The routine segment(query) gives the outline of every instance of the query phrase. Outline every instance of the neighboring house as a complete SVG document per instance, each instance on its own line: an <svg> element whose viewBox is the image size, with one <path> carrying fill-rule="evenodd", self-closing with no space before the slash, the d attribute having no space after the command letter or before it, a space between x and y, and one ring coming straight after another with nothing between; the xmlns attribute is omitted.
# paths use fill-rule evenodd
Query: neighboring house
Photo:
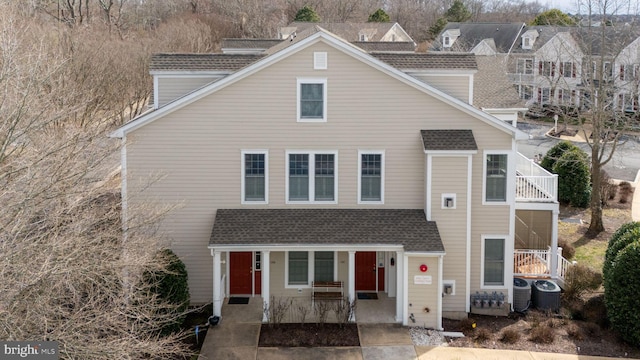
<svg viewBox="0 0 640 360"><path fill-rule="evenodd" d="M638 54L638 32L630 27L617 28L611 27L593 30L574 27L534 26L527 26L523 23L498 24L494 23L449 23L432 45L431 52L470 52L475 54L492 56L499 54L507 57L505 70L521 98L529 104L543 104L589 107L596 96L592 94L594 82L603 81L610 82L607 91L612 94L607 99L615 109L630 111L637 110L638 79L640 74L636 75L640 58ZM605 49L601 49L600 30L604 31L605 41Z"/></svg>
<svg viewBox="0 0 640 360"><path fill-rule="evenodd" d="M340 23L324 23L302 22L293 22L288 25L280 28L278 32L280 39L285 39L290 40L296 37L297 34L309 29L316 27L320 27L349 42L415 42L407 32L397 23L393 22Z"/></svg>
<svg viewBox="0 0 640 360"><path fill-rule="evenodd" d="M203 54L157 54L152 59L156 106L110 135L122 139L123 210L125 219L134 218L136 203L158 203L178 206L160 223L160 230L170 238L170 246L187 264L192 303L201 304L213 301L214 314L219 315L225 296L261 296L266 305L274 295L311 303L312 281L341 281L348 299L355 300L358 292L378 292L396 301L393 317L397 323L442 329L442 317L464 318L469 312L504 314L513 302L513 276L517 274L562 279L564 262L557 250L557 178L517 152L516 141L527 137L512 125L474 106L474 100L495 109L521 109L507 97L489 101L476 94L475 76L481 67L472 54L369 53L317 25L257 55ZM497 301L488 307L475 306L484 295ZM485 82L479 88L497 91Z"/></svg>

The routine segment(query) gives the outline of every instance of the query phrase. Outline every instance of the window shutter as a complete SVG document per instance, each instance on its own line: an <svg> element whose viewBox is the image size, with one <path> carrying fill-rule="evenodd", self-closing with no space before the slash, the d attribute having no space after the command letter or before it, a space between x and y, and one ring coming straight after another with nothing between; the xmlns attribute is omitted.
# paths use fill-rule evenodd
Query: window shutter
<svg viewBox="0 0 640 360"><path fill-rule="evenodd" d="M539 61L539 75L543 75L543 62L541 61Z"/></svg>
<svg viewBox="0 0 640 360"><path fill-rule="evenodd" d="M625 80L624 75L624 65L620 65L620 70L619 74L620 80Z"/></svg>
<svg viewBox="0 0 640 360"><path fill-rule="evenodd" d="M314 52L314 69L317 70L322 70L327 69L327 53L325 52Z"/></svg>

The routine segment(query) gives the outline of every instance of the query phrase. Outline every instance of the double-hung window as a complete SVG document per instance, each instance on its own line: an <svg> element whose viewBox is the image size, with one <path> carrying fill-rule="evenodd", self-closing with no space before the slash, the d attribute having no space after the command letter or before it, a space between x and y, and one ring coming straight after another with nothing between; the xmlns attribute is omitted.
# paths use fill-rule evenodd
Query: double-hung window
<svg viewBox="0 0 640 360"><path fill-rule="evenodd" d="M508 156L507 154L493 154L486 154L485 169L485 196L484 200L487 202L507 202Z"/></svg>
<svg viewBox="0 0 640 360"><path fill-rule="evenodd" d="M308 285L309 271L309 253L305 251L291 251L287 253L288 257L288 285Z"/></svg>
<svg viewBox="0 0 640 360"><path fill-rule="evenodd" d="M249 203L266 204L268 201L268 155L267 151L254 151L249 150L241 152L242 160L242 177L241 181L242 193L241 203Z"/></svg>
<svg viewBox="0 0 640 360"><path fill-rule="evenodd" d="M331 203L336 203L337 199L337 152L320 152L316 153L298 152L287 152L287 203L298 202Z"/></svg>
<svg viewBox="0 0 640 360"><path fill-rule="evenodd" d="M285 278L285 287L290 288L305 287L309 286L311 281L335 281L336 272L337 272L336 251L286 251Z"/></svg>
<svg viewBox="0 0 640 360"><path fill-rule="evenodd" d="M517 64L516 73L521 74L533 74L533 59L517 59Z"/></svg>
<svg viewBox="0 0 640 360"><path fill-rule="evenodd" d="M327 79L307 79L299 78L297 81L298 92L297 115L298 122L327 122Z"/></svg>
<svg viewBox="0 0 640 360"><path fill-rule="evenodd" d="M505 285L504 275L505 273L505 239L496 237L483 237L483 256L482 287L499 287Z"/></svg>
<svg viewBox="0 0 640 360"><path fill-rule="evenodd" d="M383 204L384 200L384 160L382 151L360 151L359 154L358 203Z"/></svg>

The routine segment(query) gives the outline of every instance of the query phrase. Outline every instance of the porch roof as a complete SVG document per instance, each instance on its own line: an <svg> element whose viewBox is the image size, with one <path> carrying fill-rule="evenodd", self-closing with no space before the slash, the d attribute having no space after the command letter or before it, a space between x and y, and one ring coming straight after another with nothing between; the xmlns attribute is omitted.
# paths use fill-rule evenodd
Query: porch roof
<svg viewBox="0 0 640 360"><path fill-rule="evenodd" d="M421 130L421 134L425 151L475 151L478 149L472 130L460 129L462 130L452 129L436 129L432 130Z"/></svg>
<svg viewBox="0 0 640 360"><path fill-rule="evenodd" d="M426 221L424 211L420 209L218 209L210 240L209 247L241 245L322 245L395 246L402 245L407 252L445 252L435 221Z"/></svg>

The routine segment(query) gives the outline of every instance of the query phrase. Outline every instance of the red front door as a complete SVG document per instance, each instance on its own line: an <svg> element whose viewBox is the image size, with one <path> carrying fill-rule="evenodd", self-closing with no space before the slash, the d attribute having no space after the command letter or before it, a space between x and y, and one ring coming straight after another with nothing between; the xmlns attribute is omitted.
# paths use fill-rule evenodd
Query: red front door
<svg viewBox="0 0 640 360"><path fill-rule="evenodd" d="M376 252L356 252L355 257L355 291L376 291L376 282L377 278L376 273L377 264L376 263Z"/></svg>
<svg viewBox="0 0 640 360"><path fill-rule="evenodd" d="M229 276L230 282L230 295L252 295L252 272L253 259L252 252L230 252L230 272Z"/></svg>

